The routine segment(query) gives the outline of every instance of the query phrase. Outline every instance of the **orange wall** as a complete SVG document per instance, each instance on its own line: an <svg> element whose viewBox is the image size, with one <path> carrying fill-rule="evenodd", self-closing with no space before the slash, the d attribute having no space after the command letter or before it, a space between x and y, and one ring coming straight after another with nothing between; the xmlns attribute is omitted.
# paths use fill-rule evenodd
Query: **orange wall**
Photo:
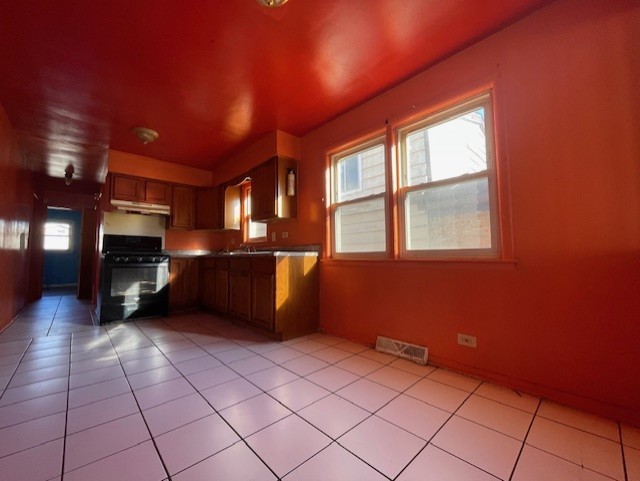
<svg viewBox="0 0 640 481"><path fill-rule="evenodd" d="M488 82L494 82L500 161L511 198L503 198L511 218L511 232L515 263L343 262L324 259L321 270L321 326L328 332L370 343L380 334L428 346L433 362L493 379L585 409L640 424L640 348L640 118L640 3L633 1L561 0L321 127L303 138L301 163L299 219L289 227L293 243L320 242L325 238L324 180L327 151L355 137L384 128L385 119L398 120ZM477 350L457 345L457 332L478 336Z"/></svg>
<svg viewBox="0 0 640 481"><path fill-rule="evenodd" d="M29 258L27 249L33 201L33 191L31 173L26 170L16 137L3 109L0 105L0 178L2 178L0 200L0 272L4 273L0 277L0 329L5 328L24 306L27 293Z"/></svg>

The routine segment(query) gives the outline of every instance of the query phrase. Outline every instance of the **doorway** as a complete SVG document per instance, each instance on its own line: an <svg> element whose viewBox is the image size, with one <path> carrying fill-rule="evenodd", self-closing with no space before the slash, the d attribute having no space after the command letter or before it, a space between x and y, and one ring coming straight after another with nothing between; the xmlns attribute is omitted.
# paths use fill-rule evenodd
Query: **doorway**
<svg viewBox="0 0 640 481"><path fill-rule="evenodd" d="M43 290L46 292L52 290L57 291L68 290L75 293L77 289L78 281L79 263L82 240L82 213L77 210L53 207L48 207L44 230Z"/></svg>

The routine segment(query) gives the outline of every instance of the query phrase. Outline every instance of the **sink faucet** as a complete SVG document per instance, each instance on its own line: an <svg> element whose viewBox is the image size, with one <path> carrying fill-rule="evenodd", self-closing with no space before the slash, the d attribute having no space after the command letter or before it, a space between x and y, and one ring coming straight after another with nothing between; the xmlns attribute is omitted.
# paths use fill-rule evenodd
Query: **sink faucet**
<svg viewBox="0 0 640 481"><path fill-rule="evenodd" d="M252 246L248 244L242 243L239 245L239 249L242 250L246 251L248 253L252 252Z"/></svg>

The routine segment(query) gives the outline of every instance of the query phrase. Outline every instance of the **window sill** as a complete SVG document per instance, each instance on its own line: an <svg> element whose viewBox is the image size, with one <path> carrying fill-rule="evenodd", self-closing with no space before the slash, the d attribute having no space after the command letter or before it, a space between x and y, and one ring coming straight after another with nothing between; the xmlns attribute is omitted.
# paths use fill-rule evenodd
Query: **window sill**
<svg viewBox="0 0 640 481"><path fill-rule="evenodd" d="M476 258L462 259L427 259L423 258L419 259L415 258L406 259L376 258L341 259L325 258L320 261L323 266L330 267L375 267L380 266L406 268L420 267L435 268L489 269L510 270L515 269L518 263L517 259Z"/></svg>

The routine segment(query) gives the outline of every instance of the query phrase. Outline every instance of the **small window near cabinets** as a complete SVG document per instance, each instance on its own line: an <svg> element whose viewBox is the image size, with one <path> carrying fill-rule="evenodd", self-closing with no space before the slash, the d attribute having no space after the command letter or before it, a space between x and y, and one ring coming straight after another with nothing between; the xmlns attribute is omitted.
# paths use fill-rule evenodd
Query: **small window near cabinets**
<svg viewBox="0 0 640 481"><path fill-rule="evenodd" d="M251 184L249 183L243 187L243 196L244 200L243 204L244 222L244 241L264 241L267 237L267 227L266 223L258 222L252 222L251 217Z"/></svg>
<svg viewBox="0 0 640 481"><path fill-rule="evenodd" d="M49 251L69 251L71 248L71 224L64 222L46 222L44 232L44 250Z"/></svg>

